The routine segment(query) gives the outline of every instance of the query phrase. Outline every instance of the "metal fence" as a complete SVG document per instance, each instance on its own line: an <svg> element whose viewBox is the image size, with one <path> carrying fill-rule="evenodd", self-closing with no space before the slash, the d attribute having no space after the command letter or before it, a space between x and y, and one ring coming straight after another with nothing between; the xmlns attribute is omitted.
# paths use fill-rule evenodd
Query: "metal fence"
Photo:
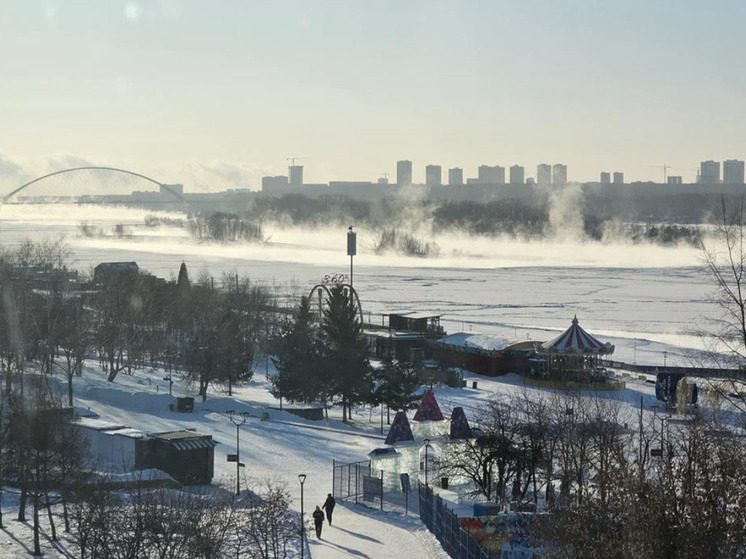
<svg viewBox="0 0 746 559"><path fill-rule="evenodd" d="M357 503L362 498L364 490L364 479L371 476L370 461L364 461L342 464L333 461L333 494L337 499L346 500L351 500Z"/></svg>
<svg viewBox="0 0 746 559"><path fill-rule="evenodd" d="M476 538L462 528L457 516L446 507L444 500L433 492L432 488L423 484L419 484L419 504L420 518L430 532L434 534L450 557L454 559L489 559L490 557L486 549L481 546Z"/></svg>
<svg viewBox="0 0 746 559"><path fill-rule="evenodd" d="M338 463L334 460L333 467L333 489L335 498L352 502L383 511L418 515L418 500L415 494L410 491L409 483L404 483L400 475L381 470L372 472L369 461L349 463Z"/></svg>

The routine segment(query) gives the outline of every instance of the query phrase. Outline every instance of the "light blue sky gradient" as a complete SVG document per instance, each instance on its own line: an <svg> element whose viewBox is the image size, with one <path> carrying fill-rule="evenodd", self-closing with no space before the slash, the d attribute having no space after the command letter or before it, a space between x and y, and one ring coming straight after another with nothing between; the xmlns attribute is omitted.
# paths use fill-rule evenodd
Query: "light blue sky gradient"
<svg viewBox="0 0 746 559"><path fill-rule="evenodd" d="M394 175L396 159L413 159L416 181L424 180L424 166L431 163L464 168L465 177L475 176L478 164L524 164L532 177L538 163L567 162L570 180L597 180L599 171L625 171L628 180L661 180L663 162L690 181L700 160L746 158L745 124L746 3L738 1L627 0L485 1L184 1L5 1L0 1L0 155L39 169L49 157L70 153L93 162L124 165L171 181L191 169L194 182L210 183L209 173L219 168L237 169L243 187L259 188L262 173L284 174L288 156L304 156L307 183L334 180L376 180L384 171Z"/></svg>

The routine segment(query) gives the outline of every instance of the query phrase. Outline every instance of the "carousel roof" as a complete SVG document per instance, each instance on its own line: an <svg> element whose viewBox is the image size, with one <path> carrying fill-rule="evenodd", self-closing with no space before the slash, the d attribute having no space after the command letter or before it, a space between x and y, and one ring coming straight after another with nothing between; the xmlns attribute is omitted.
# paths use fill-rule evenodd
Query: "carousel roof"
<svg viewBox="0 0 746 559"><path fill-rule="evenodd" d="M541 347L540 353L579 353L602 354L611 354L614 350L614 346L609 343L602 343L579 326L577 316L575 316L570 327L563 333L554 339L544 343Z"/></svg>

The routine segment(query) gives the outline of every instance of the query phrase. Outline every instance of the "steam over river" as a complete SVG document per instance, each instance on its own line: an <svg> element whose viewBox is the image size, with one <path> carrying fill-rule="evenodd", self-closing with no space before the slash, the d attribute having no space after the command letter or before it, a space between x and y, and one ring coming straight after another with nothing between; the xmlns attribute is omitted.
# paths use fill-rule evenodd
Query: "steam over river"
<svg viewBox="0 0 746 559"><path fill-rule="evenodd" d="M440 246L440 257L427 259L372 253L376 233L358 230L358 253L354 262L354 283L365 311L375 321L381 312L416 310L442 314L442 324L450 334L460 330L488 333L513 338L548 340L569 326L574 314L587 331L616 345L615 359L662 365L662 351L668 351L668 364L686 364L681 348L699 347L699 340L690 333L703 316L710 316L717 310L707 300L713 286L699 264L696 249L618 244L582 243L567 239L544 243L457 236L426 238ZM0 210L0 237L4 246L14 245L26 238L54 240L63 234L73 253L71 266L86 272L101 261L136 261L141 268L164 278L175 277L183 260L194 278L204 269L217 279L228 270L261 282L277 285L283 293L305 294L327 274L349 273L350 260L346 253L346 227L306 230L264 225L266 243L223 245L193 241L183 228L144 226L144 217L155 212L117 207L61 205L4 205ZM83 238L78 231L81 221L105 232L103 237ZM111 229L121 222L130 235L117 239ZM177 214L158 214L173 218L185 217Z"/></svg>

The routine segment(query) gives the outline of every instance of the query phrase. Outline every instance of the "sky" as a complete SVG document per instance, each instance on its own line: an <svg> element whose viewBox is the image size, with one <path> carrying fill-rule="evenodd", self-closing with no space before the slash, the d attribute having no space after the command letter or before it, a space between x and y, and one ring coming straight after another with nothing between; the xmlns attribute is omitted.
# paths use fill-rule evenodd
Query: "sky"
<svg viewBox="0 0 746 559"><path fill-rule="evenodd" d="M415 182L424 182L425 164L464 168L464 177L476 177L478 165L525 165L527 176L535 176L537 163L566 163L570 180L597 180L601 171L624 171L627 180L662 180L664 163L691 183L701 160L746 159L746 113L743 109L746 3L734 0L699 1L677 0L602 2L595 0L394 1L291 0L265 1L112 0L106 1L0 0L0 184L4 188L52 170L88 163L128 168L164 182L184 182L186 191L226 187L260 189L263 174L285 174L289 157L305 166L305 183L320 183L332 180L375 180L387 174L394 182L397 159L413 160Z"/></svg>

